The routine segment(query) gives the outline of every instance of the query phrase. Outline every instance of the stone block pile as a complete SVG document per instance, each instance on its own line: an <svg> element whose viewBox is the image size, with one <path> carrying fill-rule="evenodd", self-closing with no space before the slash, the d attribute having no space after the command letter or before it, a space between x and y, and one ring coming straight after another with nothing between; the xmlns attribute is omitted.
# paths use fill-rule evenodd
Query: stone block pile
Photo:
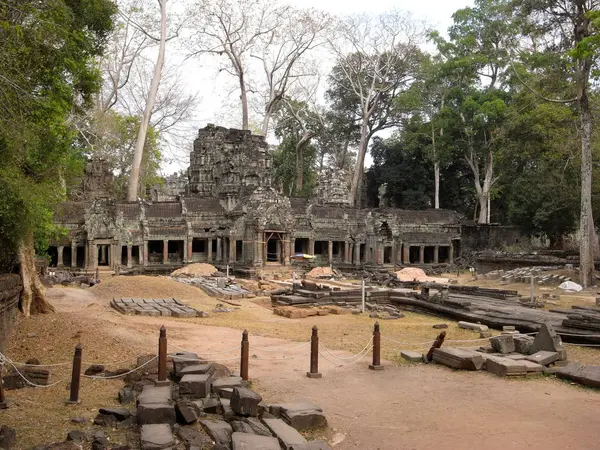
<svg viewBox="0 0 600 450"><path fill-rule="evenodd" d="M483 275L484 278L490 280L499 280L508 284L511 283L531 283L531 277L534 276L534 283L537 285L557 285L566 281L570 281L572 277L548 273L549 272L564 269L564 266L537 266L533 267L523 267L507 271L501 270L494 270Z"/></svg>
<svg viewBox="0 0 600 450"><path fill-rule="evenodd" d="M188 317L205 317L209 315L205 312L199 311L186 305L182 302L174 298L158 299L126 298L113 299L110 303L111 307L123 314L134 315L159 316Z"/></svg>

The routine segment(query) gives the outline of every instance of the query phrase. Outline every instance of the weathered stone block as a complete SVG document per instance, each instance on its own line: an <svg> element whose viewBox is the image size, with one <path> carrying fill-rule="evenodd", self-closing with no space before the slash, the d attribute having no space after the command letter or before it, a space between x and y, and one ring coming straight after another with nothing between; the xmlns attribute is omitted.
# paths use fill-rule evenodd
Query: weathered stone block
<svg viewBox="0 0 600 450"><path fill-rule="evenodd" d="M545 366L551 364L559 359L559 355L557 352L543 351L539 351L527 357L527 360L531 361L538 364Z"/></svg>
<svg viewBox="0 0 600 450"><path fill-rule="evenodd" d="M231 439L233 432L233 430L230 424L222 420L208 421L210 420L200 420L201 425L204 427L207 432L215 442L217 444L223 445L228 447L231 446Z"/></svg>
<svg viewBox="0 0 600 450"><path fill-rule="evenodd" d="M158 450L175 448L175 441L170 426L167 424L147 424L141 426L141 444L142 450Z"/></svg>
<svg viewBox="0 0 600 450"><path fill-rule="evenodd" d="M326 442L319 440L315 441L310 441L306 443L302 444L298 444L292 445L290 450L331 450L331 448Z"/></svg>
<svg viewBox="0 0 600 450"><path fill-rule="evenodd" d="M229 377L225 377L217 378L212 381L212 388L213 392L218 393L219 390L223 388L232 388L239 387L243 386L243 381L241 377L237 376L231 376Z"/></svg>
<svg viewBox="0 0 600 450"><path fill-rule="evenodd" d="M240 418L240 420L250 426L254 434L265 436L272 436L272 435L268 428L257 418L251 417L246 418Z"/></svg>
<svg viewBox="0 0 600 450"><path fill-rule="evenodd" d="M509 335L501 335L490 338L490 343L496 352L504 354L508 354L515 351L515 346L513 336Z"/></svg>
<svg viewBox="0 0 600 450"><path fill-rule="evenodd" d="M126 408L100 408L99 411L100 414L109 415L111 415L115 417L118 421L122 421L127 419L127 418L131 417L131 412Z"/></svg>
<svg viewBox="0 0 600 450"><path fill-rule="evenodd" d="M243 416L258 416L258 404L262 401L262 397L257 393L247 388L233 387L233 393L230 404L231 408L235 414Z"/></svg>
<svg viewBox="0 0 600 450"><path fill-rule="evenodd" d="M145 385L142 391L139 395L137 401L138 405L139 404L166 403L170 402L172 398L172 390L171 386L161 386Z"/></svg>
<svg viewBox="0 0 600 450"><path fill-rule="evenodd" d="M181 396L192 398L204 398L210 393L211 385L210 374L204 374L202 375L184 375L179 382L179 391Z"/></svg>
<svg viewBox="0 0 600 450"><path fill-rule="evenodd" d="M433 361L447 366L452 368L466 370L480 370L483 366L484 360L481 353L467 350L448 347L435 349L433 355Z"/></svg>
<svg viewBox="0 0 600 450"><path fill-rule="evenodd" d="M195 408L190 405L184 401L178 401L176 404L176 414L177 422L185 425L193 423L198 420L198 414Z"/></svg>
<svg viewBox="0 0 600 450"><path fill-rule="evenodd" d="M124 388L119 391L118 395L118 399L121 404L125 404L132 403L134 402L134 398L133 391L129 388Z"/></svg>
<svg viewBox="0 0 600 450"><path fill-rule="evenodd" d="M499 357L486 357L485 365L485 369L489 372L499 376L523 376L527 374L527 366L521 362L523 361L516 361L511 359Z"/></svg>
<svg viewBox="0 0 600 450"><path fill-rule="evenodd" d="M556 352L559 354L559 360L566 360L567 358L566 350L559 335L555 331L551 324L547 323L544 323L535 337L531 350L532 355L542 350Z"/></svg>
<svg viewBox="0 0 600 450"><path fill-rule="evenodd" d="M423 357L422 353L411 351L406 351L401 351L401 357L406 360L413 362L422 362Z"/></svg>
<svg viewBox="0 0 600 450"><path fill-rule="evenodd" d="M280 443L284 449L290 449L293 445L306 443L307 441L298 431L290 426L280 419L263 419L263 422L267 428L271 431L273 435L277 437Z"/></svg>
<svg viewBox="0 0 600 450"><path fill-rule="evenodd" d="M279 442L277 438L239 432L234 432L232 436L232 450L280 450Z"/></svg>
<svg viewBox="0 0 600 450"><path fill-rule="evenodd" d="M480 324L472 323L463 321L459 321L458 324L459 327L465 329L469 329L477 331L487 331L489 330L488 326Z"/></svg>
<svg viewBox="0 0 600 450"><path fill-rule="evenodd" d="M201 364L195 364L187 366L182 368L179 373L181 376L190 375L198 375L209 374L213 373L214 369L214 365L211 363L203 363Z"/></svg>
<svg viewBox="0 0 600 450"><path fill-rule="evenodd" d="M513 341L515 346L515 350L519 353L524 354L522 355L527 355L531 354L532 346L535 338L532 336L522 335L518 335L513 337Z"/></svg>
<svg viewBox="0 0 600 450"><path fill-rule="evenodd" d="M148 424L156 424L167 423L173 425L176 423L176 414L174 405L170 403L154 403L150 404L139 404L137 408L137 414L138 420L141 425Z"/></svg>

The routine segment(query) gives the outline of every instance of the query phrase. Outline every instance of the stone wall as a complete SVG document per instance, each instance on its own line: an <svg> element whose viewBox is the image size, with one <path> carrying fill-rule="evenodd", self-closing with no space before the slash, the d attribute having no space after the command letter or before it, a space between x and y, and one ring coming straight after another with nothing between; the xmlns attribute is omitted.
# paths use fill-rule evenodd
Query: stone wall
<svg viewBox="0 0 600 450"><path fill-rule="evenodd" d="M530 244L530 238L522 234L521 230L517 227L483 224L479 225L463 224L461 236L461 240L463 251L473 251L489 249L500 249L505 246L520 245L528 247Z"/></svg>
<svg viewBox="0 0 600 450"><path fill-rule="evenodd" d="M15 274L0 274L0 351L4 352L6 340L9 332L13 325L16 318L19 298L22 288L22 284L20 276Z"/></svg>

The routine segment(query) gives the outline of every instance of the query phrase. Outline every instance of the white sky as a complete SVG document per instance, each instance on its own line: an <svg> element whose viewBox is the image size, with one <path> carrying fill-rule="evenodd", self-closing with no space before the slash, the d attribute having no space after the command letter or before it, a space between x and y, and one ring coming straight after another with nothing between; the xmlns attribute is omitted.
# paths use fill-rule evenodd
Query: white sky
<svg viewBox="0 0 600 450"><path fill-rule="evenodd" d="M188 167L189 161L188 155L191 150L191 143L195 137L195 130L203 127L208 123L231 127L238 126L241 114L238 90L231 90L234 81L228 74L222 73L218 74L218 67L213 58L205 55L201 60L191 60L181 63L183 55L171 53L171 59L167 48L167 62L182 64L181 69L184 75L185 84L184 89L190 93L197 94L200 100L199 105L190 128L190 141L186 148L177 149L176 154L166 154L167 162L162 166L166 175ZM473 5L473 0L425 0L420 1L384 0L373 0L369 2L364 0L284 0L291 5L300 8L313 8L323 10L334 15L342 15L360 13L376 14L392 9L408 11L418 20L424 20L430 27L444 33L452 23L452 15L456 10ZM370 165L370 159L367 155L366 166ZM426 50L433 51L431 47L427 45Z"/></svg>

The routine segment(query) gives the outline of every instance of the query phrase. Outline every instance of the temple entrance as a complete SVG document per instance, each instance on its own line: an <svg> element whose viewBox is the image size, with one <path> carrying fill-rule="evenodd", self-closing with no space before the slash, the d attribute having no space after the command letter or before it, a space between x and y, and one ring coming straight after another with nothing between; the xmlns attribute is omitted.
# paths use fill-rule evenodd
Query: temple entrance
<svg viewBox="0 0 600 450"><path fill-rule="evenodd" d="M271 231L269 232L265 232L266 241L265 250L265 262L272 264L284 264L285 253L284 250L284 233L275 231Z"/></svg>
<svg viewBox="0 0 600 450"><path fill-rule="evenodd" d="M101 245L97 245L97 258L98 266L109 266L110 264L110 245L106 244L99 244Z"/></svg>

